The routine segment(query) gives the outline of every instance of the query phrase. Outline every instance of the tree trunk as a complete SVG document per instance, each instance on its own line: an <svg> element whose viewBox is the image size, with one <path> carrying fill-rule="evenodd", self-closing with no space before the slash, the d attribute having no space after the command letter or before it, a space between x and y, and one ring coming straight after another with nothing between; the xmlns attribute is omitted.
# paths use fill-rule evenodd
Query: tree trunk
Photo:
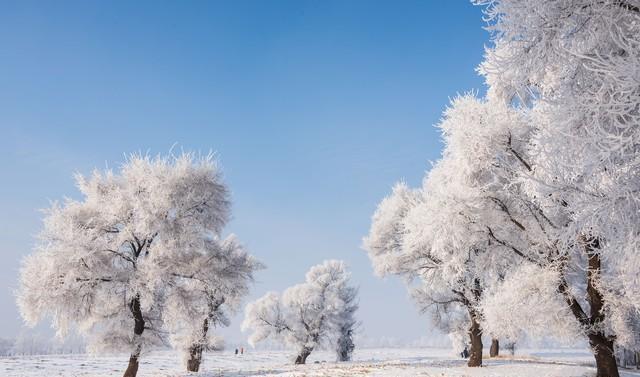
<svg viewBox="0 0 640 377"><path fill-rule="evenodd" d="M601 270L601 259L598 250L600 247L598 238L591 237L584 239L584 246L588 259L587 282L587 297L590 307L590 316L589 321L591 326L597 326L601 324L605 321L604 305L604 298L598 287ZM597 372L597 377L618 377L619 375L614 352L614 342L601 331L592 331L588 336L590 345L595 357Z"/></svg>
<svg viewBox="0 0 640 377"><path fill-rule="evenodd" d="M493 338L491 342L490 353L490 357L495 357L499 356L499 343L498 339Z"/></svg>
<svg viewBox="0 0 640 377"><path fill-rule="evenodd" d="M483 348L480 325L476 319L475 315L471 315L471 325L469 331L471 346L469 360L467 365L470 367L478 367L482 365L482 352Z"/></svg>
<svg viewBox="0 0 640 377"><path fill-rule="evenodd" d="M140 356L142 348L142 336L144 329L145 323L140 305L140 299L139 295L136 295L129 304L129 308L134 318L134 342L136 343L133 351L130 357L128 366L123 377L136 377L138 369Z"/></svg>
<svg viewBox="0 0 640 377"><path fill-rule="evenodd" d="M138 361L139 357L139 352L137 355L134 351L134 353L132 353L130 357L128 366L126 370L125 369L124 377L136 377L138 369L139 363Z"/></svg>
<svg viewBox="0 0 640 377"><path fill-rule="evenodd" d="M304 346L298 355L295 360L295 364L305 364L306 362L307 357L309 356L312 350Z"/></svg>
<svg viewBox="0 0 640 377"><path fill-rule="evenodd" d="M478 367L482 366L482 353L483 349L482 338L482 331L478 320L479 316L471 302L467 302L466 306L468 311L471 324L469 331L471 346L468 364L469 367ZM482 292L482 288L479 279L475 278L473 284L472 291L474 298L474 302L479 302Z"/></svg>
<svg viewBox="0 0 640 377"><path fill-rule="evenodd" d="M601 333L598 333L589 335L589 342L595 357L597 373L595 377L619 377L619 375L613 348L613 341L610 340Z"/></svg>
<svg viewBox="0 0 640 377"><path fill-rule="evenodd" d="M192 372L198 372L202 361L202 357L204 349L204 345L206 341L206 337L209 327L208 318L205 318L203 324L202 333L202 337L200 343L192 345L189 349L189 358L187 361L187 371Z"/></svg>
<svg viewBox="0 0 640 377"><path fill-rule="evenodd" d="M203 346L199 345L190 347L189 352L189 358L187 361L187 372L198 372L202 359Z"/></svg>

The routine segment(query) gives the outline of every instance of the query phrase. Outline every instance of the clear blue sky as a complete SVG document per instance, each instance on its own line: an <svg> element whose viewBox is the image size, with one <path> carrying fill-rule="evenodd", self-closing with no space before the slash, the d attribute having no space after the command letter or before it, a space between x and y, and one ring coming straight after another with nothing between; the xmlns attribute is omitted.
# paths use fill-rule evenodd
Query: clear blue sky
<svg viewBox="0 0 640 377"><path fill-rule="evenodd" d="M328 258L345 259L352 268L354 281L360 286L362 330L369 336L414 339L427 334L429 318L419 316L398 279L375 279L366 254L359 248L377 204L401 178L416 186L442 148L434 126L451 97L471 89L483 90L483 80L474 73L488 40L480 9L465 1L173 1L55 1L1 1L0 2L0 133L4 142L0 154L0 245L3 261L0 265L0 337L16 336L21 325L13 297L21 257L29 253L42 221L38 210L65 196L77 196L71 174L89 172L93 167L118 166L126 152L166 153L176 142L179 149L202 151L217 150L233 195L234 219L226 230L236 233L268 268L259 274L251 298L270 290L281 290L302 280L307 268ZM237 317L225 333L234 340L241 338Z"/></svg>

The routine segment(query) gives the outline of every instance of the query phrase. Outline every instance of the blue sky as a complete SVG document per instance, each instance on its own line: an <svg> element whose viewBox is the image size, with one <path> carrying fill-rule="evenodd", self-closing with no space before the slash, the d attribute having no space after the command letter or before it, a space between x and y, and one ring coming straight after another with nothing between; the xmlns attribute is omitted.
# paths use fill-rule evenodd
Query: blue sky
<svg viewBox="0 0 640 377"><path fill-rule="evenodd" d="M360 245L377 204L401 178L416 186L442 149L435 125L451 97L472 89L483 91L483 80L474 73L488 41L480 9L465 1L239 1L38 2L0 2L0 134L5 142L0 152L0 246L3 257L0 274L0 337L16 336L22 325L13 298L20 258L29 253L41 224L40 209L65 196L78 196L71 177L74 172L86 173L95 167L116 166L131 152L167 153L174 144L181 149L218 153L233 194L234 219L226 230L236 233L268 268L259 274L251 298L300 282L309 267L329 258L345 259L352 269L354 281L360 286L362 331L372 337L388 336L408 340L429 334L428 318L419 316L398 279L377 280ZM241 338L238 317L224 333L233 340Z"/></svg>

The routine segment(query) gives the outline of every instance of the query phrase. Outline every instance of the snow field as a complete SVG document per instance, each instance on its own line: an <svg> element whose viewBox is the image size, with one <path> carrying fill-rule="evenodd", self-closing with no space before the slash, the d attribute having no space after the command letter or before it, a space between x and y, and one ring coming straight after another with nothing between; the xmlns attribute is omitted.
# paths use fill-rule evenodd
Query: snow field
<svg viewBox="0 0 640 377"><path fill-rule="evenodd" d="M144 356L141 362L138 377L247 377L251 376L270 377L350 377L367 376L376 377L538 377L591 377L595 375L592 355L585 349L519 350L516 355L484 360L484 368L468 368L465 361L452 356L450 350L429 348L411 349L394 348L390 349L359 349L354 355L354 362L334 363L334 353L327 351L312 353L306 365L294 365L291 361L293 353L285 351L249 351L244 355L235 355L230 351L207 354L200 373L190 373L184 372L178 353L171 351L158 351ZM127 355L90 356L86 355L45 355L0 358L0 375L8 377L59 377L118 377L122 375L128 359ZM623 369L620 374L625 377L640 376L640 371Z"/></svg>

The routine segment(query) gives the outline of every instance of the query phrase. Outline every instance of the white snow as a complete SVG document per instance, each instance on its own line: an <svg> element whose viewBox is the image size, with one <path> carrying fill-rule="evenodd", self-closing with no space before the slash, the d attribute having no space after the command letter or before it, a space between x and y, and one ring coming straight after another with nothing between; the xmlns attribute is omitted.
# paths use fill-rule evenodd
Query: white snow
<svg viewBox="0 0 640 377"><path fill-rule="evenodd" d="M389 349L365 349L356 351L353 363L335 363L333 351L321 351L312 353L306 365L293 365L290 358L296 353L289 351L257 351L249 350L243 355L235 355L230 351L218 352L207 355L200 373L187 374L181 366L179 353L169 351L161 351L142 356L138 377L180 377L193 376L212 377L265 376L294 377L347 377L366 376L399 377L431 376L438 377L488 376L537 377L547 376L552 377L595 377L592 354L586 349L551 349L517 350L515 357L507 356L497 359L485 359L482 368L470 368L465 365L465 360L453 357L449 349L420 348L412 349L393 348ZM48 355L0 358L0 375L8 377L64 376L93 377L121 376L126 366L128 355L91 356L85 355ZM621 377L640 376L640 371L621 369Z"/></svg>

